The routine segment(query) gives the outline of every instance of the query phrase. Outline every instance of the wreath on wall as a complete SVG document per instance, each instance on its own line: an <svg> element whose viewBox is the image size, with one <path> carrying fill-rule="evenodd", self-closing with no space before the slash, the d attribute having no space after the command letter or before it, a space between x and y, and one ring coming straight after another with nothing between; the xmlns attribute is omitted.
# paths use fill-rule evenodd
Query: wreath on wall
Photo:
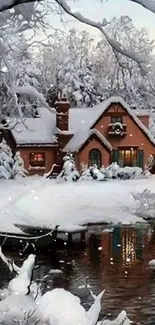
<svg viewBox="0 0 155 325"><path fill-rule="evenodd" d="M115 122L112 126L112 128L113 132L117 135L121 135L123 131L123 125L119 122Z"/></svg>

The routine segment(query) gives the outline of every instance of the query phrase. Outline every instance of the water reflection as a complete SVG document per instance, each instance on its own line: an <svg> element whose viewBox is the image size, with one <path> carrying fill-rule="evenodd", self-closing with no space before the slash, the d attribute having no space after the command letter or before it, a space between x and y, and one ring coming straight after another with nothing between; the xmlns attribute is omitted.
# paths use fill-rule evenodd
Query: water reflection
<svg viewBox="0 0 155 325"><path fill-rule="evenodd" d="M35 273L35 278L41 278L50 271L51 268L62 268L63 274L51 274L43 285L44 291L52 289L54 287L62 287L70 291L79 296L87 309L91 305L92 299L87 289L82 286L81 278L85 280L89 275L89 284L95 293L99 293L102 289L106 289L102 305L102 314L111 314L113 318L123 309L125 309L134 323L151 325L155 325L155 273L148 268L148 263L150 259L155 258L155 229L148 225L133 227L115 227L112 232L103 232L101 227L90 228L88 239L88 245L83 249L72 249L60 250L51 252L51 255L45 256L38 254L37 259L37 266ZM3 263L0 260L0 281L1 287L9 281L8 277L9 273ZM18 263L19 256L15 255L14 258Z"/></svg>
<svg viewBox="0 0 155 325"><path fill-rule="evenodd" d="M75 257L76 263L76 267L73 273L69 289L83 298L85 293L77 289L79 285L75 285L75 279L79 280L80 275L84 278L89 274L91 287L96 293L105 288L106 290L103 302L103 313L110 313L114 316L123 309L126 310L133 321L143 324L155 324L155 273L149 270L148 265L149 260L155 257L155 231L149 226L140 226L138 227L115 227L113 232L103 232L97 235L94 234L90 236L88 246L85 251L81 252ZM88 296L84 298L88 299Z"/></svg>

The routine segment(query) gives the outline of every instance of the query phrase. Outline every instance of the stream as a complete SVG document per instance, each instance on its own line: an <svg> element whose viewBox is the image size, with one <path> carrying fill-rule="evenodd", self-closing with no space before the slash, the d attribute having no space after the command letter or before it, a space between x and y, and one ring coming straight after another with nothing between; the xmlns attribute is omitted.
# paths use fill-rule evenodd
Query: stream
<svg viewBox="0 0 155 325"><path fill-rule="evenodd" d="M126 310L127 314L134 324L155 325L155 272L149 269L148 264L151 259L155 258L155 230L153 226L145 224L134 226L116 226L108 231L104 231L105 226L89 226L87 244L84 248L76 247L60 249L47 254L38 254L34 274L34 278L43 278L52 269L58 269L62 271L61 273L52 271L47 279L42 284L43 292L56 287L62 287L79 296L84 307L88 309L91 305L93 301L88 289L83 285L83 281L87 283L88 287L97 295L101 290L106 289L105 293L102 300L102 307L101 318L106 315L108 319L113 319L122 310ZM4 288L12 277L4 263L0 260L0 287ZM5 256L11 256L18 265L23 257L11 252L7 252Z"/></svg>

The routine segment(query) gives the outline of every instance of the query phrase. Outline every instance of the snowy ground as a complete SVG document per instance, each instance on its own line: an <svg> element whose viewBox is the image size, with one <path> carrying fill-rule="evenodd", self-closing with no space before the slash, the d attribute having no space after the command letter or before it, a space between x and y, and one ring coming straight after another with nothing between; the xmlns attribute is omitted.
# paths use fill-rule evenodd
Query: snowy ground
<svg viewBox="0 0 155 325"><path fill-rule="evenodd" d="M149 179L135 180L129 180L125 181L119 180L103 182L97 182L59 183L54 180L47 180L42 177L35 177L37 176L19 180L0 181L0 209L1 231L6 231L13 232L17 231L13 224L16 223L39 226L47 226L52 227L57 224L69 227L73 224L81 225L90 222L107 222L128 224L136 222L141 220L135 215L136 204L133 199L131 193L133 191L140 192L147 188L154 192L155 192L155 178L154 176Z"/></svg>

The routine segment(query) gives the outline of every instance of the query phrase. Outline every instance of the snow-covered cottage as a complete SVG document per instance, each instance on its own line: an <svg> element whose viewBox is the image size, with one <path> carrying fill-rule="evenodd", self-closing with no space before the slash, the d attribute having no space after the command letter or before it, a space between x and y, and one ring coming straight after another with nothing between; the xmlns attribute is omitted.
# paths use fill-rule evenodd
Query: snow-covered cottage
<svg viewBox="0 0 155 325"><path fill-rule="evenodd" d="M36 118L29 118L25 119L24 124L17 124L11 132L13 144L21 154L25 163L25 167L29 172L30 175L36 173L43 174L49 171L54 163L60 166L58 168L60 171L62 164L62 157L67 152L71 152L74 154L76 163L78 168L83 164L103 166L109 165L112 161L117 163L121 166L138 166L144 168L147 163L148 159L151 154L155 155L155 140L149 130L149 115L144 111L132 110L121 97L112 97L96 106L89 108L70 108L70 104L64 97L56 103L56 114L52 114L46 108L41 108L39 113Z"/></svg>

